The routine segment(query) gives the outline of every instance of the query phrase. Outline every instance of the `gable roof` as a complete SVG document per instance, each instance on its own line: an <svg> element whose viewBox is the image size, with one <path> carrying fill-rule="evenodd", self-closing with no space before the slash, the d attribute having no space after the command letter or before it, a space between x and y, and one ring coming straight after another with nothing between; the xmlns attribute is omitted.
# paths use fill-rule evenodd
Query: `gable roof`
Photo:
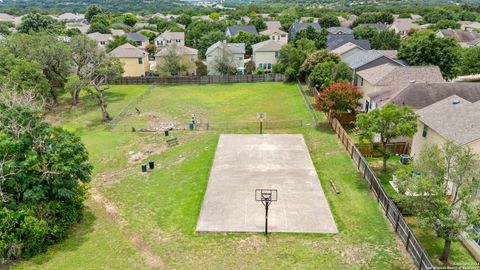
<svg viewBox="0 0 480 270"><path fill-rule="evenodd" d="M398 105L409 106L415 109L420 109L430 105L448 97L452 95L456 95L472 103L480 101L480 83L466 82L445 82L441 83L418 83L412 84L405 88L393 98L390 101Z"/></svg>
<svg viewBox="0 0 480 270"><path fill-rule="evenodd" d="M368 50L371 48L370 44L368 40L358 40L354 38L353 34L328 34L327 37L327 49L329 50L333 50L349 42L355 44L363 49Z"/></svg>
<svg viewBox="0 0 480 270"><path fill-rule="evenodd" d="M272 40L265 40L267 41L260 42L252 45L253 52L273 52L280 51L280 50L282 46L279 42Z"/></svg>
<svg viewBox="0 0 480 270"><path fill-rule="evenodd" d="M11 14L4 13L0 13L0 21L13 21L15 20L15 16L9 15Z"/></svg>
<svg viewBox="0 0 480 270"><path fill-rule="evenodd" d="M454 29L440 29L439 31L442 35L447 37L451 37L457 40L458 42L463 43L468 43L478 41L480 38L480 33L476 32L472 32L464 30Z"/></svg>
<svg viewBox="0 0 480 270"><path fill-rule="evenodd" d="M284 35L288 34L286 32L279 29L269 29L265 30L261 32L260 33L260 34L264 35L268 35L277 34Z"/></svg>
<svg viewBox="0 0 480 270"><path fill-rule="evenodd" d="M185 33L183 32L175 32L165 31L158 37L156 38L163 38L169 40L175 40L179 39L180 40L184 40L185 38Z"/></svg>
<svg viewBox="0 0 480 270"><path fill-rule="evenodd" d="M85 19L85 18L84 14L72 13L66 12L68 13L64 13L58 16L58 19L63 20L81 20Z"/></svg>
<svg viewBox="0 0 480 270"><path fill-rule="evenodd" d="M290 40L295 38L295 35L300 31L306 29L310 26L314 27L317 31L319 31L321 30L321 26L317 22L309 23L305 23L297 22L292 24L288 32L289 34L289 38Z"/></svg>
<svg viewBox="0 0 480 270"><path fill-rule="evenodd" d="M395 20L391 26L391 27L395 27L398 31L407 31L413 29L420 29L420 25L414 23L412 19L404 18L399 18Z"/></svg>
<svg viewBox="0 0 480 270"><path fill-rule="evenodd" d="M225 44L226 46L232 53L237 54L244 54L245 52L245 44L243 43L227 43L224 41L218 41L212 45L207 49L206 54L207 55L214 51L215 50L219 47Z"/></svg>
<svg viewBox="0 0 480 270"><path fill-rule="evenodd" d="M125 35L129 41L130 40L133 41L148 42L149 39L145 36L139 33L135 33L137 32L133 33L125 33Z"/></svg>
<svg viewBox="0 0 480 270"><path fill-rule="evenodd" d="M146 56L147 54L148 53L134 46L129 43L125 43L111 51L110 53L113 57L122 58L142 58Z"/></svg>
<svg viewBox="0 0 480 270"><path fill-rule="evenodd" d="M480 102L472 103L456 95L452 95L418 111L419 119L421 121L445 138L451 140L460 145L465 145L480 139L480 117Z"/></svg>
<svg viewBox="0 0 480 270"><path fill-rule="evenodd" d="M228 32L233 36L237 35L240 31L243 31L249 33L253 35L257 35L258 33L256 29L253 25L237 25L233 26L228 26L226 32Z"/></svg>
<svg viewBox="0 0 480 270"><path fill-rule="evenodd" d="M398 57L398 51L396 50L376 50L379 52L388 57L392 59L397 59Z"/></svg>
<svg viewBox="0 0 480 270"><path fill-rule="evenodd" d="M369 69L370 70L359 71L358 74L371 83L376 86L376 91L368 96L381 106L389 102L404 90L407 86L417 83L441 83L445 82L442 76L440 69L436 66L394 66L390 64L386 64Z"/></svg>
<svg viewBox="0 0 480 270"><path fill-rule="evenodd" d="M327 29L328 32L332 34L353 34L353 32L350 28L346 27L331 27Z"/></svg>
<svg viewBox="0 0 480 270"><path fill-rule="evenodd" d="M185 46L181 46L173 45L174 46L177 53L177 54L182 55L197 55L199 50ZM159 51L155 54L156 58L158 56L165 56L168 51L168 47L170 47L171 46L167 46L158 50Z"/></svg>
<svg viewBox="0 0 480 270"><path fill-rule="evenodd" d="M338 47L331 51L338 54L341 55L356 48L363 50L363 48L351 42L348 42Z"/></svg>
<svg viewBox="0 0 480 270"><path fill-rule="evenodd" d="M362 50L364 51L359 51L343 59L344 63L345 61L351 69L356 69L364 65L382 57L386 57L384 55L374 50Z"/></svg>
<svg viewBox="0 0 480 270"><path fill-rule="evenodd" d="M281 27L281 23L278 21L267 21L266 23L265 21L267 28L267 30L279 30Z"/></svg>
<svg viewBox="0 0 480 270"><path fill-rule="evenodd" d="M109 41L113 39L111 34L103 34L98 32L94 32L87 35L88 37L97 41L98 42L105 42Z"/></svg>

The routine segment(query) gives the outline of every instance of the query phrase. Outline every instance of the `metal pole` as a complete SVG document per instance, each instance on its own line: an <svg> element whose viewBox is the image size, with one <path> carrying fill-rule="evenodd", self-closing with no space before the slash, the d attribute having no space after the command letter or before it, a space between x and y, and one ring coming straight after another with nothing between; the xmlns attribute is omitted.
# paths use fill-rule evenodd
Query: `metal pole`
<svg viewBox="0 0 480 270"><path fill-rule="evenodd" d="M265 210L266 210L265 217L265 235L268 235L268 209L269 205L267 200L265 206L266 207Z"/></svg>
<svg viewBox="0 0 480 270"><path fill-rule="evenodd" d="M263 131L263 121L260 121L260 135L262 135Z"/></svg>

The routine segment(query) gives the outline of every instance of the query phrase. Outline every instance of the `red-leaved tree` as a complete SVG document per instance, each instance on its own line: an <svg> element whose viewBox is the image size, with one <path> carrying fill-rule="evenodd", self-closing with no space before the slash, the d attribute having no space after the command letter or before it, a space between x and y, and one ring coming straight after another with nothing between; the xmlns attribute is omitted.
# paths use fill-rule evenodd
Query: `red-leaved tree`
<svg viewBox="0 0 480 270"><path fill-rule="evenodd" d="M358 87L351 84L347 82L338 82L340 83L335 83L327 87L319 93L316 97L316 110L322 111L326 113L330 113L334 114L338 112L345 112L354 111L359 105L358 101L362 98L363 94Z"/></svg>

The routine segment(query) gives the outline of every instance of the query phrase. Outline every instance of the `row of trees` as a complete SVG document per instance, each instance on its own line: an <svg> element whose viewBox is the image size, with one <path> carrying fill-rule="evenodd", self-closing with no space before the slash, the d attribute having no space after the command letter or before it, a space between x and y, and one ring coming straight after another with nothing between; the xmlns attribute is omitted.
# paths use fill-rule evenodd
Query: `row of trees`
<svg viewBox="0 0 480 270"><path fill-rule="evenodd" d="M47 33L38 33L33 35L23 34L12 34L0 47L0 82L16 87L20 91L27 91L36 93L53 106L57 103L60 88L57 87L65 84L65 88L71 93L73 106L77 104L80 91L88 91L98 100L104 122L110 120L106 107L107 107L104 90L108 88L108 80L120 76L123 72L123 68L118 60L107 55L105 51L98 48L96 42L83 35L78 35L72 38L68 44L58 40L55 36Z"/></svg>

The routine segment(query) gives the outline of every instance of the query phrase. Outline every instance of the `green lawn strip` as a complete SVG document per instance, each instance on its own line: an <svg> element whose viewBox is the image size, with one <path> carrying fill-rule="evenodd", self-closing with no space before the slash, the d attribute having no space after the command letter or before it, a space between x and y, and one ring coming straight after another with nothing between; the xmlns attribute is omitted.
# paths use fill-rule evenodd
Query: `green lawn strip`
<svg viewBox="0 0 480 270"><path fill-rule="evenodd" d="M136 251L113 224L110 222L109 217L104 214L104 210L97 208L99 207L91 203L85 212L85 216L81 223L71 229L71 232L65 240L51 247L47 252L34 257L29 260L25 260L12 268L14 269L101 269L148 269L143 265L143 260Z"/></svg>
<svg viewBox="0 0 480 270"><path fill-rule="evenodd" d="M435 265L440 266L446 265L438 259L439 256L443 250L444 244L444 240L436 236L435 232L431 231L427 231L419 227L419 222L415 216L408 216L404 218L410 226L418 239L422 244L427 252L431 257ZM456 264L465 266L466 265L474 265L476 261L469 252L459 240L457 240L452 243L449 259L451 264L454 265Z"/></svg>

